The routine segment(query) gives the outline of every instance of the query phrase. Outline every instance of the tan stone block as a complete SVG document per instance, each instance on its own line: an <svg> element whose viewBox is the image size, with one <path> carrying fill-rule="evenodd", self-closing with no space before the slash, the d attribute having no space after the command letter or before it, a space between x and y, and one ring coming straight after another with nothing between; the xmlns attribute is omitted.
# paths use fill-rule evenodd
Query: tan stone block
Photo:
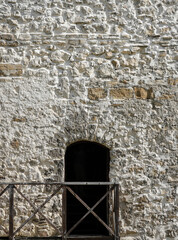
<svg viewBox="0 0 178 240"><path fill-rule="evenodd" d="M0 64L0 76L21 76L22 74L22 65L20 64Z"/></svg>
<svg viewBox="0 0 178 240"><path fill-rule="evenodd" d="M20 118L14 117L13 120L15 122L26 122L28 120L24 117Z"/></svg>
<svg viewBox="0 0 178 240"><path fill-rule="evenodd" d="M88 89L88 98L91 100L96 100L105 98L107 95L107 93L105 89L99 88L92 88Z"/></svg>
<svg viewBox="0 0 178 240"><path fill-rule="evenodd" d="M20 142L16 139L15 139L10 143L11 145L14 149L18 149L20 145Z"/></svg>
<svg viewBox="0 0 178 240"><path fill-rule="evenodd" d="M117 88L115 89L111 89L110 92L110 96L114 99L128 99L133 97L133 89L127 88Z"/></svg>
<svg viewBox="0 0 178 240"><path fill-rule="evenodd" d="M135 94L136 98L141 99L153 99L154 97L153 89L151 88L147 90L147 89L140 87L135 87L134 90L135 90Z"/></svg>

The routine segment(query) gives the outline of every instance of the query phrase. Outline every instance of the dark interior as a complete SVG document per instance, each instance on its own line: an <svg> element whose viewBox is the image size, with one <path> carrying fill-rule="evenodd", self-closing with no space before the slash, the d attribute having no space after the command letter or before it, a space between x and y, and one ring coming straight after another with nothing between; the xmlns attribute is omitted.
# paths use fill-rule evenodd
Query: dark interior
<svg viewBox="0 0 178 240"><path fill-rule="evenodd" d="M67 148L65 156L65 182L105 182L109 181L108 177L109 169L109 149L97 143L93 142L84 141L80 141L70 145ZM71 235L108 235L108 231L91 213L72 231ZM88 211L71 193L67 191L66 207L67 221L67 231ZM108 188L107 186L72 186L72 189L91 207L105 194ZM106 197L94 210L105 223L108 223L108 200Z"/></svg>

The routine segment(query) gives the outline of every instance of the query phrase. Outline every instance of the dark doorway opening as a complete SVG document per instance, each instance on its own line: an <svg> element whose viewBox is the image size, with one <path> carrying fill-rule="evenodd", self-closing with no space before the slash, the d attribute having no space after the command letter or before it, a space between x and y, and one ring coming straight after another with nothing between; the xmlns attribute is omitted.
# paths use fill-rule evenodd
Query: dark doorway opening
<svg viewBox="0 0 178 240"><path fill-rule="evenodd" d="M70 145L67 148L65 156L65 182L105 182L109 181L109 162L110 158L109 153L109 149L102 145L94 142L85 141L81 141ZM107 230L91 213L72 231L71 235L103 235L107 236L109 235ZM66 218L67 232L88 210L69 192L67 192L66 199ZM108 188L107 186L95 186L72 186L73 191L74 191L91 207L105 194ZM108 198L105 198L94 210L103 221L108 225Z"/></svg>

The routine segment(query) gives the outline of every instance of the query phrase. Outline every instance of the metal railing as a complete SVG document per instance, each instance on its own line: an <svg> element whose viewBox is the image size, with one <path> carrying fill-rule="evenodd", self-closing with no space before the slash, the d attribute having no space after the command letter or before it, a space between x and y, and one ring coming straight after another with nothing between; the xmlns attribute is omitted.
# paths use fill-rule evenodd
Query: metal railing
<svg viewBox="0 0 178 240"><path fill-rule="evenodd" d="M4 233L8 236L9 240L14 240L16 236L20 231L37 213L46 220L47 223L56 230L57 236L61 236L63 240L69 238L73 230L90 214L91 214L107 229L111 239L118 240L120 239L119 234L119 184L112 183L108 182L49 182L45 183L35 182L21 183L23 182L5 183L0 182L1 187L5 185L4 189L0 193L0 198L5 192L9 192L8 202L9 200L9 229L10 230L6 231L5 226L0 226ZM84 215L68 230L66 224L66 192L68 191L89 211ZM90 208L87 203L83 201L79 195L73 191L71 187L76 185L80 186L84 185L107 186L107 189L104 195ZM62 232L60 231L59 226L54 225L50 219L45 216L41 211L44 206L56 195L62 190L63 191L62 204ZM25 194L20 191L19 186L23 185L34 186L38 186L42 185L45 186L49 185L52 186L56 186L57 189L54 190L52 194L49 195L41 205L37 207ZM33 212L30 217L29 217L16 229L14 229L14 194L18 194L33 208ZM112 211L113 221L112 227L108 224L103 221L94 210L104 199L110 195L110 202Z"/></svg>

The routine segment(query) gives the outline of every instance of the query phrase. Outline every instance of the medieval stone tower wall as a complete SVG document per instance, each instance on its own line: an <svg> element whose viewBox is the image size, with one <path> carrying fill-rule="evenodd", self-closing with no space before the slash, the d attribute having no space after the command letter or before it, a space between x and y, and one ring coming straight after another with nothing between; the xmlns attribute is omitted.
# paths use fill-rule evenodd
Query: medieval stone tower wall
<svg viewBox="0 0 178 240"><path fill-rule="evenodd" d="M69 144L79 140L95 141L110 148L110 182L120 182L120 228L121 240L171 240L176 239L176 221L175 212L177 149L176 127L177 109L177 86L178 80L176 65L178 58L177 51L176 6L177 0L0 0L0 182L21 181L64 181L64 157L66 148ZM52 230L38 215L30 224L22 229L21 234L27 236L43 235L47 236L52 234ZM62 220L55 216L57 208L60 212L61 198L56 197L43 211L49 214L54 223L60 225ZM5 213L9 210L6 201L8 196L4 195L0 201L0 225L9 224ZM29 215L29 206L18 197L16 201L16 214ZM38 202L44 199L38 188L45 194L49 191L43 187L35 187L31 190L26 187L23 192L31 191L31 197L38 196ZM16 218L16 227L26 217ZM49 206L54 206L51 211L47 210ZM4 232L0 230L0 235L4 236Z"/></svg>

